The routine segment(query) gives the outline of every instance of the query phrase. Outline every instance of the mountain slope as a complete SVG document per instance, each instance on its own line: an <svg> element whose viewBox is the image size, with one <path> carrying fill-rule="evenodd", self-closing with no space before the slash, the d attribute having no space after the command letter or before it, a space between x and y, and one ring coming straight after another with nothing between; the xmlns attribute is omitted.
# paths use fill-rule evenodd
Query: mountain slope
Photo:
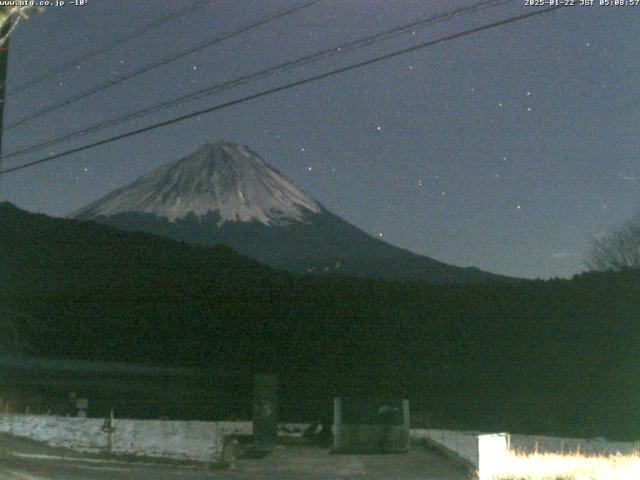
<svg viewBox="0 0 640 480"><path fill-rule="evenodd" d="M127 360L178 363L195 361L200 355L210 355L219 347L233 359L229 349L236 349L249 357L238 345L238 336L229 332L246 328L258 331L267 321L260 313L271 291L287 291L286 285L293 282L290 274L273 270L241 255L225 246L198 247L139 232L127 232L96 223L54 218L25 212L7 203L0 203L0 286L0 306L42 321L20 325L20 336L36 353L60 357L99 360ZM208 347L208 342L218 339L217 347ZM184 341L190 348L179 348Z"/></svg>
<svg viewBox="0 0 640 480"><path fill-rule="evenodd" d="M192 214L199 217L215 211L218 216L218 225L228 222L257 222L265 225L282 224L301 219L305 211L319 214L321 207L291 183L281 174L244 146L220 141L214 144L204 145L187 157L167 164L80 210L71 215L80 218L91 218L99 216L109 216L129 212L148 213L174 221Z"/></svg>
<svg viewBox="0 0 640 480"><path fill-rule="evenodd" d="M4 201L0 206L0 254L3 260L3 266L0 270L0 281L5 293L18 292L28 284L31 291L36 290L58 292L83 288L100 288L117 285L123 288L144 288L158 283L160 275L170 274L164 281L166 285L180 285L200 277L208 282L213 278L235 277L237 281L258 282L262 278L283 275L222 245L206 247L192 246L142 232L124 232L115 228L91 222L53 218L45 215L27 213ZM146 272L154 272L143 283L138 282Z"/></svg>
<svg viewBox="0 0 640 480"><path fill-rule="evenodd" d="M247 147L223 141L201 147L191 155L166 165L113 192L71 215L75 218L95 220L127 230L144 231L195 244L225 244L248 256L266 264L300 273L323 273L334 272L358 276L399 280L420 279L435 283L456 283L475 282L507 278L470 268L463 268L445 264L391 245L371 236L332 213L302 191Z"/></svg>

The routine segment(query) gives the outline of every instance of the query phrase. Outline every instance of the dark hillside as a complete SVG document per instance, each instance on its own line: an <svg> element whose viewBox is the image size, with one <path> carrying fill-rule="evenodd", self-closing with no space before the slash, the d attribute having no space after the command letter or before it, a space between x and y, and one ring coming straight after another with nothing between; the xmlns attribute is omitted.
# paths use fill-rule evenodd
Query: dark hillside
<svg viewBox="0 0 640 480"><path fill-rule="evenodd" d="M339 277L300 277L272 270L223 247L196 247L145 234L124 232L89 222L55 219L27 213L4 203L0 208L1 307L24 314L18 328L21 340L39 356L97 360L139 361L159 364L223 368L242 379L264 369L278 372L282 380L283 416L293 419L309 419L338 392L402 393L409 396L414 412L430 411L447 422L467 428L627 438L640 436L640 360L640 272L587 274L568 280L496 283L443 287L419 282L399 283Z"/></svg>

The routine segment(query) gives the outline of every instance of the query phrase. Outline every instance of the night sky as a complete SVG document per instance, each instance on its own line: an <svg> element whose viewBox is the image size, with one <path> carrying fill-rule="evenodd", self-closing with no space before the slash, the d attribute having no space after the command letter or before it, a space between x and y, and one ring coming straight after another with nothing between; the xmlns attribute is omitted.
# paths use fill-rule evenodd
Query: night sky
<svg viewBox="0 0 640 480"><path fill-rule="evenodd" d="M113 143L1 177L1 197L27 210L62 216L157 167L194 151L200 144L222 138L247 145L329 209L368 232L391 243L454 265L473 265L492 272L528 278L568 277L582 270L590 239L621 225L640 210L640 134L640 6L596 6L566 8L439 45ZM11 39L5 126L48 105L168 55L296 4L295 0L214 0L198 10L15 95L10 88L191 3L181 0L89 1L85 7L52 7L20 24ZM3 154L211 85L392 27L478 1L327 0L96 94L62 109L4 132ZM192 102L73 141L3 162L6 168L168 118L419 43L532 10L520 0L443 22L401 37Z"/></svg>

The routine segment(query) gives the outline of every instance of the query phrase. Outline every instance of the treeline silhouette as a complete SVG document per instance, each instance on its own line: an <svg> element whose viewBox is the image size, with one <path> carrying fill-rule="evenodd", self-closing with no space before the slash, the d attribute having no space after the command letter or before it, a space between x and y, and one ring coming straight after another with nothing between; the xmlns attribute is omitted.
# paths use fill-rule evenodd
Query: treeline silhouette
<svg viewBox="0 0 640 480"><path fill-rule="evenodd" d="M248 416L247 381L255 372L277 372L281 381L281 418L301 421L325 417L335 394L407 395L414 415L436 427L631 439L640 435L640 271L581 274L570 280L503 282L455 286L435 286L420 282L399 283L334 276L298 276L265 267L224 247L197 247L141 233L124 232L103 225L26 213L6 203L0 205L0 306L24 314L18 329L21 341L33 355L56 358L129 361L224 370L239 381L214 387L229 393L237 389L238 416Z"/></svg>

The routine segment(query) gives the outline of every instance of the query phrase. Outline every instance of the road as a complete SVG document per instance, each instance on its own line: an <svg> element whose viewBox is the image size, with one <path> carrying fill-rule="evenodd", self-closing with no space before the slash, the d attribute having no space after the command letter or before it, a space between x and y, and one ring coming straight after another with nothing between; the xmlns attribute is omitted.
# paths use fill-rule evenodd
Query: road
<svg viewBox="0 0 640 480"><path fill-rule="evenodd" d="M0 479L7 480L113 480L127 479L136 480L166 480L173 479L196 480L225 477L209 477L206 472L189 469L158 465L123 464L103 462L97 463L70 461L66 460L18 459L11 459L4 459L0 465Z"/></svg>
<svg viewBox="0 0 640 480"><path fill-rule="evenodd" d="M346 479L365 480L385 479L412 480L466 480L470 477L465 470L450 463L433 452L417 447L405 455L330 455L326 449L303 447L289 447L279 446L275 452L260 460L240 459L235 470L214 470L208 471L201 467L185 465L181 466L140 462L61 457L44 455L7 454L0 461L0 480L210 480L291 480L295 479L326 480Z"/></svg>

